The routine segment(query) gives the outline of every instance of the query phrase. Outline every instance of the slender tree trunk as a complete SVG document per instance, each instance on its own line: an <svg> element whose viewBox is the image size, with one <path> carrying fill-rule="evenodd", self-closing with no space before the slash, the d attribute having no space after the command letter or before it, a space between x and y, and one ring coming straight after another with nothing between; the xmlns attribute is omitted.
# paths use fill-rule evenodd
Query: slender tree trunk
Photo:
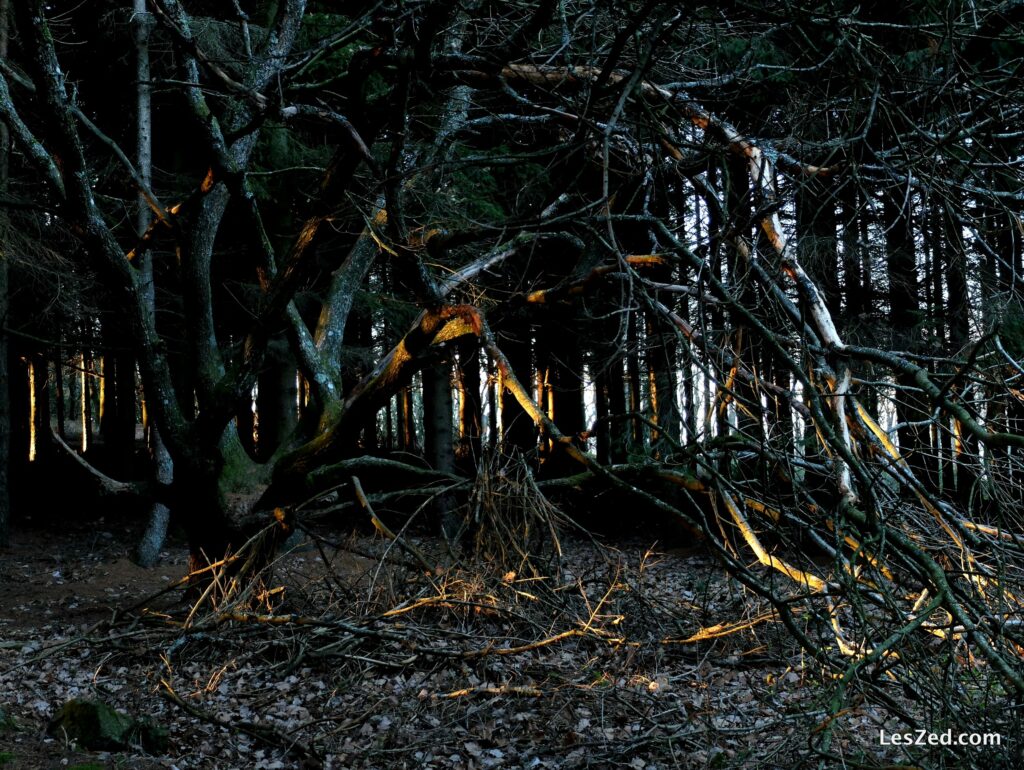
<svg viewBox="0 0 1024 770"><path fill-rule="evenodd" d="M149 38L153 22L144 0L133 0L133 22L136 57L137 101L136 118L137 170L148 186L151 179L152 153L152 123L149 50ZM156 563L165 540L171 512L163 502L155 502L150 509L145 530L136 549L135 558L140 566L151 567ZM160 487L169 488L175 478L172 459L161 437L155 421L151 421L150 440L156 482ZM152 257L148 251L144 254L141 267L147 311L155 322L156 301ZM140 236L147 231L150 221L150 212L142 193L138 195L136 230Z"/></svg>
<svg viewBox="0 0 1024 770"><path fill-rule="evenodd" d="M395 414L396 448L400 451L415 451L414 427L411 415L411 397L409 387L403 387L395 396Z"/></svg>
<svg viewBox="0 0 1024 770"><path fill-rule="evenodd" d="M920 299L912 222L911 202L903 198L903 189L889 191L885 196L883 207L886 236L887 268L889 287L889 317L893 332L893 348L905 350L919 349ZM900 425L898 432L901 452L922 483L932 479L931 459L928 455L927 433L919 423L929 418L929 412L920 395L911 391L917 387L911 376L897 376L896 415Z"/></svg>
<svg viewBox="0 0 1024 770"><path fill-rule="evenodd" d="M827 306L834 319L839 319L841 311L841 288L839 280L839 263L837 251L837 236L836 203L831 185L820 177L810 177L800 181L796 195L796 216L799 235L798 246L798 257L807 272L824 293Z"/></svg>
<svg viewBox="0 0 1024 770"><path fill-rule="evenodd" d="M579 338L570 332L562 318L552 317L539 325L543 331L536 337L536 367L539 386L543 389L544 403L548 416L561 432L579 447L585 426L582 373L582 352ZM561 445L548 438L542 443L541 468L547 477L556 477L578 470Z"/></svg>
<svg viewBox="0 0 1024 770"><path fill-rule="evenodd" d="M80 369L81 389L80 415L81 433L81 450L84 455L93 449L93 426L94 420L93 395L95 386L94 377L94 364L91 350L83 350L81 354L81 365Z"/></svg>
<svg viewBox="0 0 1024 770"><path fill-rule="evenodd" d="M102 335L104 350L102 357L102 374L99 381L101 389L100 404L100 433L103 439L104 452L112 468L117 469L118 476L129 477L132 471L131 467L134 451L135 421L135 382L134 359L125 349L129 343L112 323L112 316L103 320Z"/></svg>
<svg viewBox="0 0 1024 770"><path fill-rule="evenodd" d="M66 418L66 397L64 375L64 369L63 350L59 347L53 358L55 393L57 432L61 439L66 440L66 428L65 424Z"/></svg>
<svg viewBox="0 0 1024 770"><path fill-rule="evenodd" d="M459 426L460 446L457 455L461 458L463 466L469 471L475 469L482 455L483 419L483 405L481 395L481 370L479 356L479 345L475 339L462 345L459 351L458 364L458 379L460 396L459 407Z"/></svg>
<svg viewBox="0 0 1024 770"><path fill-rule="evenodd" d="M626 394L626 410L632 415L639 415L642 409L641 378L641 370L639 356L639 337L637 329L637 316L636 312L630 312L627 330L625 358ZM624 425L626 459L630 454L642 450L644 446L644 434L642 422L634 416L629 416Z"/></svg>
<svg viewBox="0 0 1024 770"><path fill-rule="evenodd" d="M653 416L658 429L652 437L652 449L657 457L665 459L675 452L675 446L680 440L681 421L677 393L677 382L678 359L676 348L676 338L673 330L659 327L656 320L650 319L648 323L648 359L650 371L650 384ZM670 280L671 275L666 275L654 278Z"/></svg>
<svg viewBox="0 0 1024 770"><path fill-rule="evenodd" d="M751 220L752 204L749 174L745 162L738 158L730 158L727 165L726 214L730 228L738 228L738 235L751 251L758 247L750 224ZM734 406L736 431L746 440L761 444L766 440L759 392L755 385L744 379L734 377L729 384L731 393L724 393L723 398L731 400ZM744 308L757 308L761 303L757 287L751 277L749 261L742 256L735 244L731 243L725 246L729 281ZM757 371L759 355L752 338L752 333L744 319L734 314L731 323L733 351L738 359L751 371ZM749 479L761 472L760 463L753 461L736 465Z"/></svg>
<svg viewBox="0 0 1024 770"><path fill-rule="evenodd" d="M30 432L32 445L33 459L41 462L48 459L53 445L50 438L51 417L48 356L41 353L32 353L29 358L31 398Z"/></svg>

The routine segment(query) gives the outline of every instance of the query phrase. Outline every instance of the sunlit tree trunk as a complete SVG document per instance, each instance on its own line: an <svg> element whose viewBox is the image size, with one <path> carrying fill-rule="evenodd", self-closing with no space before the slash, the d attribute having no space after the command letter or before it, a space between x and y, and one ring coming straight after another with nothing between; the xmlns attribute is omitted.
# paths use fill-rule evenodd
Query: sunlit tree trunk
<svg viewBox="0 0 1024 770"><path fill-rule="evenodd" d="M423 394L424 452L426 461L433 469L446 473L453 473L455 466L453 431L453 407L451 383L451 365L447 361L437 366L422 371ZM454 508L456 503L450 494L440 494L433 501L435 520L442 535L450 542L458 535L459 525Z"/></svg>
<svg viewBox="0 0 1024 770"><path fill-rule="evenodd" d="M50 437L51 419L48 357L42 353L33 352L29 357L31 419L30 434L30 451L35 461L40 462L47 460L50 455L53 444Z"/></svg>
<svg viewBox="0 0 1024 770"><path fill-rule="evenodd" d="M398 439L398 450L413 453L419 453L419 444L417 436L412 385L400 389L396 396L396 428Z"/></svg>

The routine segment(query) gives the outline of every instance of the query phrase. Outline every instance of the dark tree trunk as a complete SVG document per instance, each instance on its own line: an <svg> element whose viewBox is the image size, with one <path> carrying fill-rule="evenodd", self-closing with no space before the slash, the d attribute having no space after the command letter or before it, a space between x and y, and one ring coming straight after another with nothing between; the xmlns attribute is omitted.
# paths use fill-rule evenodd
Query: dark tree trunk
<svg viewBox="0 0 1024 770"><path fill-rule="evenodd" d="M641 371L639 355L640 342L637 327L637 313L630 313L627 328L625 359L626 410L631 416L625 421L624 428L626 457L644 449L644 435L643 424L636 416L642 412Z"/></svg>
<svg viewBox="0 0 1024 770"><path fill-rule="evenodd" d="M101 389L99 425L104 447L104 453L118 476L130 477L134 450L135 426L135 381L134 358L125 349L130 343L112 324L111 319L105 319L102 330L104 349L102 356L102 374L99 383Z"/></svg>
<svg viewBox="0 0 1024 770"><path fill-rule="evenodd" d="M904 192L902 188L885 193L883 206L889 288L889 318L893 334L893 347L898 350L916 350L920 348L920 298L912 220L911 202L903 197ZM917 388L912 377L901 375L896 378L897 386L902 389L896 396L896 413L900 426L898 433L901 452L922 483L933 479L932 463L928 453L927 432L918 423L929 418L929 410L921 397L910 390Z"/></svg>
<svg viewBox="0 0 1024 770"><path fill-rule="evenodd" d="M116 358L117 376L116 398L117 402L117 418L114 437L117 452L115 458L121 474L127 477L133 474L137 420L136 407L136 375L134 358L129 352L120 352Z"/></svg>
<svg viewBox="0 0 1024 770"><path fill-rule="evenodd" d="M536 362L538 381L543 392L543 398L538 400L549 417L562 433L578 446L582 446L582 435L585 431L585 417L583 393L581 344L577 335L572 334L562 319L551 318L540 325L540 330L536 337ZM551 477L567 474L578 470L574 461L570 462L563 447L547 439L542 444L542 468L546 476Z"/></svg>
<svg viewBox="0 0 1024 770"><path fill-rule="evenodd" d="M799 261L816 284L823 291L828 309L834 319L839 320L841 311L841 292L837 248L836 202L831 184L819 177L809 177L802 180L797 188L796 201L796 221L799 234L797 248Z"/></svg>
<svg viewBox="0 0 1024 770"><path fill-rule="evenodd" d="M678 365L676 349L676 338L673 330L660 326L655 319L650 319L648 324L647 357L650 370L650 387L653 418L659 429L652 436L652 449L656 457L664 459L673 454L680 439L680 414L677 397L677 375Z"/></svg>
<svg viewBox="0 0 1024 770"><path fill-rule="evenodd" d="M857 191L852 181L848 181L840 187L838 194L842 231L843 271L846 309L845 317L849 325L855 325L870 309L869 299L865 294L862 272L862 254L863 246L858 231L858 222L860 215L857 209Z"/></svg>
<svg viewBox="0 0 1024 770"><path fill-rule="evenodd" d="M482 457L483 415L483 406L481 394L481 372L479 356L479 345L475 339L461 345L458 362L459 410L459 428L460 444L457 454L464 468L469 472L476 467Z"/></svg>
<svg viewBox="0 0 1024 770"><path fill-rule="evenodd" d="M970 338L969 318L970 304L968 293L968 251L963 239L962 229L950 204L944 204L941 212L943 227L942 237L946 247L945 271L947 286L947 322L950 351L955 357L966 354ZM953 420L954 433L952 451L952 484L955 489L957 498L965 508L969 507L979 477L980 461L976 437L963 427L958 420Z"/></svg>
<svg viewBox="0 0 1024 770"><path fill-rule="evenodd" d="M64 376L64 367L63 352L59 348L53 359L57 432L61 439L66 440L66 392Z"/></svg>
<svg viewBox="0 0 1024 770"><path fill-rule="evenodd" d="M453 430L453 407L451 383L451 367L448 362L422 371L424 426L424 452L427 463L436 470L446 473L454 472L455 465ZM441 534L451 543L456 539L460 528L455 509L455 501L450 494L440 494L434 501L434 519Z"/></svg>
<svg viewBox="0 0 1024 770"><path fill-rule="evenodd" d="M737 228L737 235L749 250L758 248L756 237L749 224L752 220L752 202L748 169L742 158L730 158L727 165L726 214L730 227ZM735 409L735 427L740 436L758 444L764 444L765 436L759 392L753 383L744 378L736 377L729 382L731 393L724 392L721 398L733 401ZM743 247L733 243L726 246L729 282L743 307L753 309L761 305L761 299L751 274L749 260L740 253ZM756 371L759 355L752 338L752 333L745 319L734 313L731 322L731 345L734 353L748 370ZM759 462L737 464L745 476L752 477L759 472Z"/></svg>
<svg viewBox="0 0 1024 770"><path fill-rule="evenodd" d="M269 460L283 443L288 440L298 423L296 365L284 337L278 339L269 347L264 369L260 374L258 380L257 411L258 426L257 457L263 461Z"/></svg>
<svg viewBox="0 0 1024 770"><path fill-rule="evenodd" d="M454 467L453 416L453 406L449 368L447 363L422 371L423 394L424 452L426 461L434 468L449 473Z"/></svg>

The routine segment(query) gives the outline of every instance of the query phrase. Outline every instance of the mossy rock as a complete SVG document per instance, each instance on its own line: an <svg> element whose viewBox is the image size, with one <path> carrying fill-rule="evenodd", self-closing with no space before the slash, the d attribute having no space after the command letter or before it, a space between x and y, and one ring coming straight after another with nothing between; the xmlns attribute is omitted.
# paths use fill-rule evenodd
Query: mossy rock
<svg viewBox="0 0 1024 770"><path fill-rule="evenodd" d="M150 720L136 719L98 700L74 699L65 703L46 729L49 735L63 739L75 741L79 747L89 750L114 751L141 746L144 751L161 754L167 747L167 731Z"/></svg>

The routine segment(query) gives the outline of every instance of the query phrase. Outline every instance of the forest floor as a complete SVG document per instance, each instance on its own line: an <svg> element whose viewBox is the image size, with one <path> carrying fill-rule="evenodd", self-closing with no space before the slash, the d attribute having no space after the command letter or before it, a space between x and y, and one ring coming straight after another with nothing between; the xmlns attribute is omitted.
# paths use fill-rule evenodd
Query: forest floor
<svg viewBox="0 0 1024 770"><path fill-rule="evenodd" d="M128 560L124 522L97 520L41 524L19 521L10 549L0 552L0 711L0 768L338 768L786 768L839 766L812 751L810 740L829 730L831 754L852 768L921 761L879 744L879 731L901 729L885 710L855 701L835 719L828 719L829 679L795 644L764 603L729 579L713 558L699 550L660 549L659 544L635 539L611 549L579 535L561 537L561 555L532 570L491 552L454 567L428 571L389 541L365 532L335 544L306 538L279 559L257 607L223 607L191 614L182 590L167 590L186 572L187 550L173 538L158 568L143 571ZM169 746L163 755L149 756L138 748L114 752L87 751L45 729L56 711L70 698L96 698L134 716L151 717L169 731ZM442 561L441 543L420 537L418 551Z"/></svg>

